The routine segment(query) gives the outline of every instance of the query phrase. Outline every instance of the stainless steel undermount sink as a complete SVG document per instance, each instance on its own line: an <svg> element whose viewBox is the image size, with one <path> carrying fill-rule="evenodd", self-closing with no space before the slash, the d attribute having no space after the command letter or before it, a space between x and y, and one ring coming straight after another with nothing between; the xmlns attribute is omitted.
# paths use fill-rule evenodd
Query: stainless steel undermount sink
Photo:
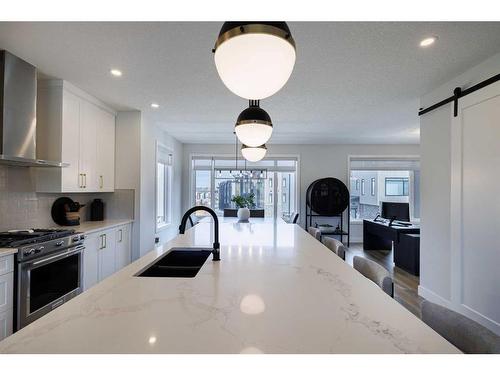
<svg viewBox="0 0 500 375"><path fill-rule="evenodd" d="M141 277L166 277L189 278L194 278L212 252L212 249L196 248L172 248L169 252L157 259L134 276Z"/></svg>

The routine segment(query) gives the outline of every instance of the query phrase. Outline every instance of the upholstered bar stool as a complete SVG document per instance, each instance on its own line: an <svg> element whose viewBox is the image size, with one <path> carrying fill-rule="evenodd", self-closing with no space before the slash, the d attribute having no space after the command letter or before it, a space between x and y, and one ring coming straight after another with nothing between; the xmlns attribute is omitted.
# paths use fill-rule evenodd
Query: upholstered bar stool
<svg viewBox="0 0 500 375"><path fill-rule="evenodd" d="M500 337L480 324L458 313L440 305L424 300L421 307L422 320L452 344L465 353L474 354L500 354Z"/></svg>
<svg viewBox="0 0 500 375"><path fill-rule="evenodd" d="M309 234L311 235L319 241L321 241L321 231L317 228L313 227L309 227L308 230Z"/></svg>
<svg viewBox="0 0 500 375"><path fill-rule="evenodd" d="M353 267L363 275L375 283L386 293L392 297L394 296L394 289L393 280L390 274L384 267L373 261L359 256L354 256L353 261Z"/></svg>
<svg viewBox="0 0 500 375"><path fill-rule="evenodd" d="M323 237L322 241L324 245L337 255L342 259L345 260L345 257L346 249L342 242L334 238L330 237Z"/></svg>

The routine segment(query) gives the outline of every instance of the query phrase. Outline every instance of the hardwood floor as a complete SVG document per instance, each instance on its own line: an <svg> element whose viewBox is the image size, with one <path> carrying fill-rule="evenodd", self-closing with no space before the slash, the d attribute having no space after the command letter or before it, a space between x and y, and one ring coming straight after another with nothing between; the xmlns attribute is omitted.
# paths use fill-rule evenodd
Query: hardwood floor
<svg viewBox="0 0 500 375"><path fill-rule="evenodd" d="M417 289L419 284L419 277L411 274L395 266L393 262L393 251L378 251L376 250L364 251L362 244L351 244L351 245L346 253L346 261L352 266L354 256L361 256L365 258L370 259L384 266L392 275L394 283L394 299L419 318L420 318L420 304L424 299L418 295Z"/></svg>

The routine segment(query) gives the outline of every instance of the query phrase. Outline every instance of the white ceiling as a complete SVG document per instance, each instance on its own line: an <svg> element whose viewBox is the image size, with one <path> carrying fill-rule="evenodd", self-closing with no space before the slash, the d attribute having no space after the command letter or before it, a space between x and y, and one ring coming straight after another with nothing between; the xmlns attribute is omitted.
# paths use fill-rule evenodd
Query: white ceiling
<svg viewBox="0 0 500 375"><path fill-rule="evenodd" d="M273 119L274 133L270 143L419 143L417 114L419 97L476 64L500 51L500 23L461 23L453 22L423 23L333 22L325 23L289 22L297 47L297 62L291 78L283 90L260 103ZM153 23L0 23L0 48L4 48L34 64L46 75L66 79L118 109L138 109L179 140L186 143L228 143L234 140L232 132L235 119L248 103L229 92L223 85L216 72L211 51L221 23L188 23L157 22ZM422 50L418 45L419 41L430 34L440 37L434 46ZM122 70L124 75L118 79L110 76L109 71L112 66ZM156 110L149 108L153 100L162 106Z"/></svg>

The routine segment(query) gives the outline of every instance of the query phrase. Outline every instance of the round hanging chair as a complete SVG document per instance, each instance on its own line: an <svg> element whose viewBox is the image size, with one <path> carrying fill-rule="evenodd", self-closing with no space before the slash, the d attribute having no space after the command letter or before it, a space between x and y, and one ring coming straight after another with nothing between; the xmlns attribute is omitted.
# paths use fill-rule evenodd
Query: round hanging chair
<svg viewBox="0 0 500 375"><path fill-rule="evenodd" d="M336 178L330 177L319 179L310 184L306 193L306 203L316 214L324 216L335 216L339 215L348 207L350 196L348 189L344 183Z"/></svg>

